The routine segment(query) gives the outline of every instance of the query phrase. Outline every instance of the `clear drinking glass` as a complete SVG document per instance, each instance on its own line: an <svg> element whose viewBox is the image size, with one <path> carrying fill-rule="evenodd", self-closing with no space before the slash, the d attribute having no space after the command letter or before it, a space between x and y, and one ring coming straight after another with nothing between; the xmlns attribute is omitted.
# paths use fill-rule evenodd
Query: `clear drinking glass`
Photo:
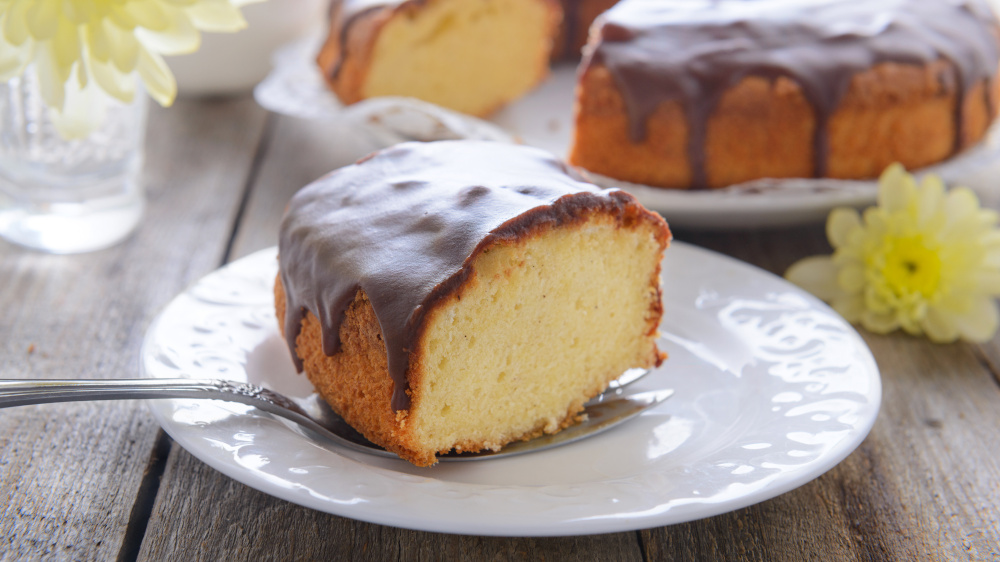
<svg viewBox="0 0 1000 562"><path fill-rule="evenodd" d="M0 237L22 246L53 253L79 253L105 248L125 238L137 225L143 214L145 198L140 180L147 109L146 96L140 90L131 104L111 103L100 127L85 138L73 140L62 139L49 117L49 110L42 100L36 75L29 70L24 76L0 85Z"/></svg>

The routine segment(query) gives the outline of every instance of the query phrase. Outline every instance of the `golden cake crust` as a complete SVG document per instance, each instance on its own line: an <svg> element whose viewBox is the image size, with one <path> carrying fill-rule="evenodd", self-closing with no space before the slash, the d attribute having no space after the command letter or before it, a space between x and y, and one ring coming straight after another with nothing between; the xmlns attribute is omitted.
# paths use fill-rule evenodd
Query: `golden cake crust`
<svg viewBox="0 0 1000 562"><path fill-rule="evenodd" d="M996 114L1000 85L995 77L972 88L962 97L962 138L956 142L955 102L958 94L953 81L946 79L954 70L949 62L942 60L923 66L885 62L855 76L829 123L828 178L857 179L874 177L894 161L912 169L939 162L982 139ZM813 177L815 160L813 138L816 125L816 114L797 83L788 78L767 79L750 75L725 93L709 118L704 153L708 187L720 187L760 178ZM676 188L691 188L692 173L688 150L688 122L679 101L662 102L646 121L646 138L639 144L629 138L629 123L623 98L610 73L600 64L587 68L578 85L575 128L569 162L596 173L635 183Z"/></svg>
<svg viewBox="0 0 1000 562"><path fill-rule="evenodd" d="M359 290L354 300L345 312L345 318L340 328L341 351L329 357L323 351L320 321L311 313L307 313L302 322L302 328L296 339L296 353L303 362L305 374L326 402L349 424L368 438L418 466L427 466L435 462L434 456L423 453L409 442L405 426L407 411L394 412L390 406L394 386L388 372L385 346L376 316L364 291ZM284 318L286 302L285 292L279 274L274 287L277 318Z"/></svg>

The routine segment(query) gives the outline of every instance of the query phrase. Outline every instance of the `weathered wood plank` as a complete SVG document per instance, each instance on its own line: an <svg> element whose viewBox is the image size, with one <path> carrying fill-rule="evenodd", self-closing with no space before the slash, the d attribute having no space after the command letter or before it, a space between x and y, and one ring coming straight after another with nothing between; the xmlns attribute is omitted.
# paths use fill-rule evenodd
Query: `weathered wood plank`
<svg viewBox="0 0 1000 562"><path fill-rule="evenodd" d="M581 537L527 538L476 537L411 531L356 521L315 511L271 497L232 480L197 460L181 448L175 447L163 479L164 483L138 560L185 560L196 561L231 560L563 560L642 560L642 555L634 532Z"/></svg>
<svg viewBox="0 0 1000 562"><path fill-rule="evenodd" d="M147 214L138 231L121 245L104 251L75 256L49 256L0 245L0 303L6 320L0 324L0 378L113 378L138 376L139 352L145 330L154 314L187 284L218 265L230 233L249 167L261 134L265 113L249 99L221 102L181 101L170 110L151 110L144 177L148 195ZM0 551L5 559L115 559L119 554L140 483L160 430L142 404L130 401L44 405L0 410Z"/></svg>

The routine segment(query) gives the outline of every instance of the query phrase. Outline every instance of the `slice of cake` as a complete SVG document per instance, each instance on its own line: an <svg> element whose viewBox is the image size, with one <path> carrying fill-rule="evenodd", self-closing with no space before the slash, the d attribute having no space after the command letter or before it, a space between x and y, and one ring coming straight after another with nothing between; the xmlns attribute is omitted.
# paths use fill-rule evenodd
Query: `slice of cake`
<svg viewBox="0 0 1000 562"><path fill-rule="evenodd" d="M440 452L496 450L509 442L557 431L575 422L585 402L630 368L658 365L663 357L654 342L662 313L659 283L660 261L671 236L665 222L623 191L599 189L583 181L559 161L537 149L475 140L400 144L334 172L301 190L291 201L280 231L280 271L275 288L277 314L295 361L334 410L369 439L418 466L432 465Z"/></svg>
<svg viewBox="0 0 1000 562"><path fill-rule="evenodd" d="M532 89L548 74L548 64L555 34L561 19L561 10L556 0L344 0L333 4L328 37L317 58L327 81L343 103L348 104L376 96L409 96L473 115L486 116Z"/></svg>

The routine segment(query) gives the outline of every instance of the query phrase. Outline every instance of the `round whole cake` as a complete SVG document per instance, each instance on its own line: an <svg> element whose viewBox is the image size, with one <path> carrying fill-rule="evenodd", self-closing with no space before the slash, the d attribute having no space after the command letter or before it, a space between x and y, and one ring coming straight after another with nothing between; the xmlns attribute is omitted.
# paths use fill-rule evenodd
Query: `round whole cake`
<svg viewBox="0 0 1000 562"><path fill-rule="evenodd" d="M275 287L276 311L294 359L330 406L365 437L419 466L434 464L438 452L496 449L511 441L557 431L575 421L586 402L629 368L654 366L663 360L655 342L662 310L659 281L660 265L670 234L665 222L623 191L597 189L542 150L479 140L400 144L333 172L294 195L280 227L279 274Z"/></svg>
<svg viewBox="0 0 1000 562"><path fill-rule="evenodd" d="M912 169L940 162L982 139L997 113L998 30L996 18L986 2L974 0L624 0L597 19L580 69L573 138L568 158L571 164L620 180L672 188L720 187L760 178L809 177L872 178L894 161Z"/></svg>

